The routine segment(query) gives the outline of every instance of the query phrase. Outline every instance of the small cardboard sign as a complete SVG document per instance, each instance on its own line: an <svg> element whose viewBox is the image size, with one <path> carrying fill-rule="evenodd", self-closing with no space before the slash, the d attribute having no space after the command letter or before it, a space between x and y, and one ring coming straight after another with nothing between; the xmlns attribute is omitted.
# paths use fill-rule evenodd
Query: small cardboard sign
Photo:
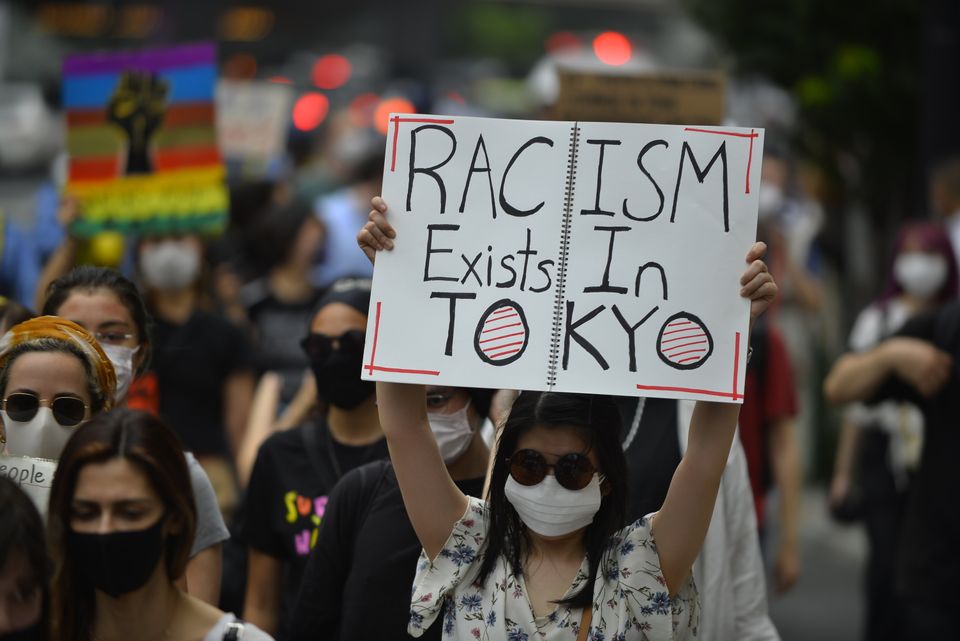
<svg viewBox="0 0 960 641"><path fill-rule="evenodd" d="M559 120L570 120L676 124L721 125L726 112L726 79L720 71L682 71L621 75L606 73L590 73L560 68L560 89L553 115Z"/></svg>
<svg viewBox="0 0 960 641"><path fill-rule="evenodd" d="M57 462L52 460L29 457L9 456L0 456L0 476L9 478L17 484L33 501L40 513L45 516L47 512L50 491L57 466Z"/></svg>

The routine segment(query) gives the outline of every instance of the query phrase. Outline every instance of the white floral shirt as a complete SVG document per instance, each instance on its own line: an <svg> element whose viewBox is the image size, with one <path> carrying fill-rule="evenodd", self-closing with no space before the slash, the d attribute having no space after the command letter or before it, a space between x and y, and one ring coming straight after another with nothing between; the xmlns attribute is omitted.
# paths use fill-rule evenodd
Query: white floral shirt
<svg viewBox="0 0 960 641"><path fill-rule="evenodd" d="M521 576L514 575L506 558L501 557L483 586L476 585L476 580L483 557L488 515L487 503L469 496L469 507L454 528L444 547L433 562L422 552L414 583L408 632L416 638L443 612L443 634L445 639L528 641L575 641L584 611L559 605L549 616L535 617ZM593 588L593 614L588 637L592 641L684 641L696 638L699 621L699 600L691 574L674 599L670 598L660 567L649 519L644 518L626 527L611 537ZM586 558L564 598L577 592L589 576Z"/></svg>

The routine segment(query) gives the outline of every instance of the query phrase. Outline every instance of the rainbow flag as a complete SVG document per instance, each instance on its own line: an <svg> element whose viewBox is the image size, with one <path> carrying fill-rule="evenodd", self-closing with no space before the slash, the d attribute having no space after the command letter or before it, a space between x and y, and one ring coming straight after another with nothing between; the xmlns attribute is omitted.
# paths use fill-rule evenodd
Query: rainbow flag
<svg viewBox="0 0 960 641"><path fill-rule="evenodd" d="M209 43L151 50L77 55L68 57L63 64L63 101L68 127L69 174L67 192L80 200L82 213L73 230L79 236L90 236L105 230L155 234L186 232L217 233L226 225L228 202L224 169L217 146L214 107L214 89L217 76L215 46Z"/></svg>

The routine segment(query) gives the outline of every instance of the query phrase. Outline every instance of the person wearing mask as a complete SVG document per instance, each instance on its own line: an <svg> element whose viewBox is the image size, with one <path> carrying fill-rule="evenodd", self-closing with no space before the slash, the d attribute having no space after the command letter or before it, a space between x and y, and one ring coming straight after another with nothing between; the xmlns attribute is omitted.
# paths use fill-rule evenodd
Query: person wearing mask
<svg viewBox="0 0 960 641"><path fill-rule="evenodd" d="M248 548L248 575L243 616L280 639L287 639L290 611L294 605L306 563L324 516L330 491L342 476L356 467L388 456L379 422L373 384L360 378L370 293L370 279L343 279L334 283L318 304L303 345L315 377L318 397L327 407L326 414L297 427L271 435L260 447L248 486L240 530L241 537Z"/></svg>
<svg viewBox="0 0 960 641"><path fill-rule="evenodd" d="M53 316L41 316L14 326L0 340L0 417L2 424L0 439L8 455L59 460L64 445L78 426L96 414L113 407L116 378L110 361L94 337L75 323Z"/></svg>
<svg viewBox="0 0 960 641"><path fill-rule="evenodd" d="M842 426L830 495L830 506L839 518L857 516L863 520L869 545L866 576L866 617L863 637L865 641L882 641L902 638L903 617L895 587L896 562L900 545L900 532L912 480L920 459L924 429L923 412L913 403L891 400L871 405L859 403L849 406ZM860 313L851 332L849 343L852 352L867 352L895 333L913 316L935 310L957 296L958 272L947 230L937 223L919 222L905 225L898 232L889 282L883 295Z"/></svg>
<svg viewBox="0 0 960 641"><path fill-rule="evenodd" d="M151 354L150 319L136 285L116 271L102 267L80 266L50 284L44 296L43 314L67 318L93 334L113 365L117 378L117 387L113 398L117 406L147 409L129 396L134 379L144 373ZM211 604L216 604L219 600L223 543L229 538L229 533L218 508L214 491L206 474L192 453L185 452L198 514L197 527L185 577L187 592Z"/></svg>
<svg viewBox="0 0 960 641"><path fill-rule="evenodd" d="M442 613L444 633L459 638L595 638L666 640L696 638L699 606L690 571L704 541L735 430L739 405L698 401L690 424L689 444L659 511L628 526L625 521L628 476L619 433L621 419L615 402L606 396L523 391L514 403L497 443L488 502L466 497L451 481L431 432L422 386L377 382L377 406L408 515L423 547L412 594L408 632L417 637ZM751 322L769 306L777 288L761 259L765 246L757 242L745 256L749 266L740 278L741 295L751 300ZM375 197L369 221L358 235L358 243L372 262L377 251L392 249L397 235L386 219L387 203Z"/></svg>
<svg viewBox="0 0 960 641"><path fill-rule="evenodd" d="M292 618L290 640L295 641L313 641L321 630L323 639L357 639L399 640L408 638L406 629L409 618L409 594L421 546L406 514L396 476L389 461L383 460L362 466L345 475L330 494L315 548L310 555ZM490 407L493 390L427 386L426 401L431 428L450 476L467 496L481 497L490 454L479 429ZM440 639L441 625L435 625L426 633L431 638ZM377 616L369 616L369 603L378 603Z"/></svg>
<svg viewBox="0 0 960 641"><path fill-rule="evenodd" d="M63 641L112 641L174 639L267 641L271 637L177 588L176 580L184 573L192 542L197 517L186 462L175 434L157 418L143 411L120 409L98 415L77 429L65 446L51 490L48 523L53 558L52 605L54 637Z"/></svg>
<svg viewBox="0 0 960 641"><path fill-rule="evenodd" d="M46 538L42 520L30 498L10 479L0 476L0 641L45 641L49 639L50 600L49 583L51 570L46 548Z"/></svg>
<svg viewBox="0 0 960 641"><path fill-rule="evenodd" d="M251 358L243 332L228 320L202 308L201 272L203 256L203 245L198 235L148 237L139 244L138 263L144 286L145 299L154 318L152 356L149 367L156 377L160 417L175 429L187 449L195 455L207 473L214 487L221 510L228 521L237 504L237 489L233 465L233 460L242 440L255 381Z"/></svg>

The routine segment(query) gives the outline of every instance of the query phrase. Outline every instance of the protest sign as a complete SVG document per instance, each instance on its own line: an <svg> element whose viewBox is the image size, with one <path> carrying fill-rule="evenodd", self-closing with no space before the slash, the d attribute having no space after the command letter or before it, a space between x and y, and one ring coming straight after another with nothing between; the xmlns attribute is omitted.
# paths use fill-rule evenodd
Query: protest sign
<svg viewBox="0 0 960 641"><path fill-rule="evenodd" d="M75 55L66 58L63 68L63 103L67 113L69 168L67 191L81 202L81 214L72 231L80 236L90 236L105 230L155 233L220 230L226 223L228 200L214 123L215 48L211 43L145 51Z"/></svg>
<svg viewBox="0 0 960 641"><path fill-rule="evenodd" d="M383 191L398 238L396 249L377 255L362 375L365 379L452 385L742 401L750 303L738 295L745 257L755 238L763 131L754 129L502 120L460 117L393 115L387 142Z"/></svg>
<svg viewBox="0 0 960 641"><path fill-rule="evenodd" d="M46 515L49 495L57 465L57 461L30 457L0 456L0 476L8 478L18 485L32 500L42 515Z"/></svg>
<svg viewBox="0 0 960 641"><path fill-rule="evenodd" d="M217 139L221 154L227 162L240 164L244 169L244 175L266 171L269 164L283 155L292 99L292 89L287 85L265 82L222 80L216 86Z"/></svg>
<svg viewBox="0 0 960 641"><path fill-rule="evenodd" d="M554 107L554 115L557 119L674 124L720 125L724 120L726 109L726 83L723 73L710 71L680 71L639 73L626 75L604 72L587 72L560 68L559 73L560 86L558 98Z"/></svg>

